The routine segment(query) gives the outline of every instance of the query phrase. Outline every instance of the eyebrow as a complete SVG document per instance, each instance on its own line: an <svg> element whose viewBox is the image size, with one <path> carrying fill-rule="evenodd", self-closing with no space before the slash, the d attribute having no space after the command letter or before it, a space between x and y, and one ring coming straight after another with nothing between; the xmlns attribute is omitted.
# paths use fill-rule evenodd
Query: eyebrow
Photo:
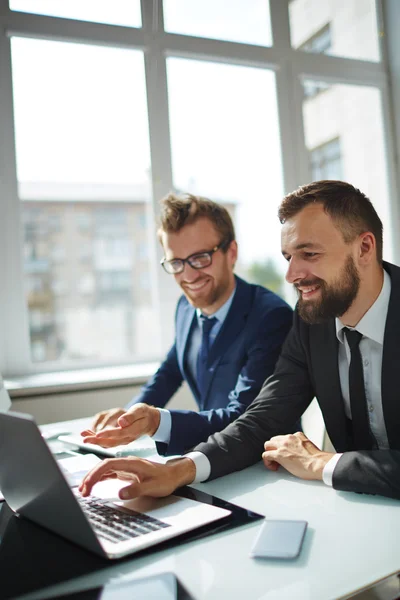
<svg viewBox="0 0 400 600"><path fill-rule="evenodd" d="M175 260L187 260L187 258L189 258L195 255L212 252L212 251L215 247L214 245L211 249L205 250L199 250L192 253L185 258L176 257L170 258L172 259L168 259L167 258L168 262Z"/></svg>
<svg viewBox="0 0 400 600"><path fill-rule="evenodd" d="M299 244L295 246L294 250L300 250L305 248L314 249L322 249L322 245L310 242L305 242ZM282 250L282 256L286 256L290 254L284 250Z"/></svg>

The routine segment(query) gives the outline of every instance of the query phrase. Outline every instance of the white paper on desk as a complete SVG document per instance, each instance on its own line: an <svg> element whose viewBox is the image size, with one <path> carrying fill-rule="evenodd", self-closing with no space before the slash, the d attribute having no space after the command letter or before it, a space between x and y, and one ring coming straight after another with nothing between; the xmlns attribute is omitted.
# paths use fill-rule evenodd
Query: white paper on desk
<svg viewBox="0 0 400 600"><path fill-rule="evenodd" d="M70 486L74 487L79 485L83 478L101 459L93 454L85 454L87 455L82 455L70 457L58 460L58 463L64 474Z"/></svg>
<svg viewBox="0 0 400 600"><path fill-rule="evenodd" d="M59 441L84 450L100 453L110 457L135 456L146 456L156 452L156 447L154 441L149 436L145 435L134 441L128 444L108 448L104 448L96 444L84 443L81 435L77 434L59 435Z"/></svg>

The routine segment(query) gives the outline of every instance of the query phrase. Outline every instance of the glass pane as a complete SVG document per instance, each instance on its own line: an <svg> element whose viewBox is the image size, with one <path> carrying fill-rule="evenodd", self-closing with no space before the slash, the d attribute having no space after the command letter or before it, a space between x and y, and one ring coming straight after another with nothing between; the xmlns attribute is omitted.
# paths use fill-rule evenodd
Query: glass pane
<svg viewBox="0 0 400 600"><path fill-rule="evenodd" d="M152 298L149 240L150 158L143 54L137 51L19 38L12 38L12 59L19 195L22 202L25 284L30 321L32 361L124 360L131 356L142 358L158 354L157 311Z"/></svg>
<svg viewBox="0 0 400 600"><path fill-rule="evenodd" d="M283 195L282 171L275 83L275 74L271 71L181 59L169 58L167 64L174 184L177 189L205 196L222 203L229 209L234 219L239 247L239 261L235 271L247 279L270 287L279 293L283 293L286 264L280 252L280 224L277 217L277 209ZM183 88L197 90L189 98L181 92Z"/></svg>
<svg viewBox="0 0 400 600"><path fill-rule="evenodd" d="M378 29L376 5L376 0L290 0L289 9L292 48L313 53L320 53L349 58L374 61L380 61L380 56L378 38Z"/></svg>
<svg viewBox="0 0 400 600"><path fill-rule="evenodd" d="M9 0L10 9L20 11L43 15L81 20L122 26L137 27L141 27L140 0L103 0L56 0L16 0Z"/></svg>
<svg viewBox="0 0 400 600"><path fill-rule="evenodd" d="M164 16L165 30L173 33L259 45L270 46L272 42L269 8L269 0L164 0Z"/></svg>
<svg viewBox="0 0 400 600"><path fill-rule="evenodd" d="M309 152L310 166L312 180L325 179L341 179L354 185L367 195L373 203L384 224L384 255L387 260L392 260L392 239L389 212L389 199L380 91L376 88L344 84L328 85L323 82L313 82L313 85L324 86L324 91L312 97L305 95L303 106L305 137L306 146ZM306 81L304 85L306 89L310 82Z"/></svg>

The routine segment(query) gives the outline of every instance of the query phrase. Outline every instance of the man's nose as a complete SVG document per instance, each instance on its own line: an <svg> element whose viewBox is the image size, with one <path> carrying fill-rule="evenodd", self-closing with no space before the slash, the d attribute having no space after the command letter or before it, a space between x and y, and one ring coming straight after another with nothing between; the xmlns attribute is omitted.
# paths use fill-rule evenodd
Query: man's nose
<svg viewBox="0 0 400 600"><path fill-rule="evenodd" d="M292 284L299 280L306 278L306 271L305 266L301 261L297 260L293 257L289 260L289 264L285 278L288 283Z"/></svg>
<svg viewBox="0 0 400 600"><path fill-rule="evenodd" d="M180 274L181 278L185 280L186 281L192 281L196 280L199 276L199 270L194 268L187 262L185 262L183 266L184 266L183 270Z"/></svg>

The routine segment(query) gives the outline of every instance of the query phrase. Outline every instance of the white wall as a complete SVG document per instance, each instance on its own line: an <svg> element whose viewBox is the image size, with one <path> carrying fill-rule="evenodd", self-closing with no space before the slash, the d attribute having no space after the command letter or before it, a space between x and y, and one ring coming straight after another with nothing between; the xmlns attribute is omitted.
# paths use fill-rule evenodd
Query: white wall
<svg viewBox="0 0 400 600"><path fill-rule="evenodd" d="M111 389L54 394L43 396L36 396L13 399L11 410L32 414L40 425L42 424L71 419L90 416L102 410L113 407L124 406L138 391L140 387L125 387ZM185 384L170 402L169 407L196 410L196 405L188 388Z"/></svg>

